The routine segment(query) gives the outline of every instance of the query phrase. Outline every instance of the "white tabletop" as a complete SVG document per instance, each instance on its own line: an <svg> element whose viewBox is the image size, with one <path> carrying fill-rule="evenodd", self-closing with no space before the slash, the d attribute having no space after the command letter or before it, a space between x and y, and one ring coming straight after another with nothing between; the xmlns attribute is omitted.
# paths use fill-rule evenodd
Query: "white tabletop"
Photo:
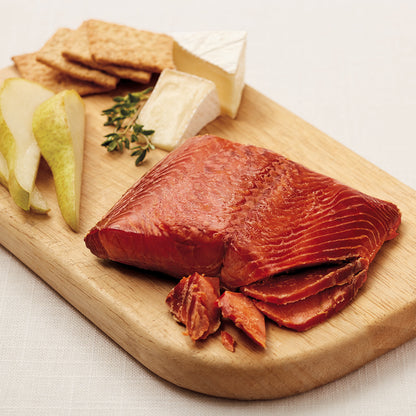
<svg viewBox="0 0 416 416"><path fill-rule="evenodd" d="M161 32L225 29L242 29L248 32L246 81L250 85L411 187L416 189L415 145L416 82L416 3L412 1L343 1L211 0L202 2L189 0L59 1L2 0L0 8L0 68L11 64L10 56L38 50L59 26L75 28L86 18L96 18ZM342 379L298 396L273 401L243 402L213 398L181 389L157 377L133 359L72 307L10 253L0 246L0 415L206 415L215 413L233 415L275 414L284 415L414 415L416 411L416 339L408 342Z"/></svg>

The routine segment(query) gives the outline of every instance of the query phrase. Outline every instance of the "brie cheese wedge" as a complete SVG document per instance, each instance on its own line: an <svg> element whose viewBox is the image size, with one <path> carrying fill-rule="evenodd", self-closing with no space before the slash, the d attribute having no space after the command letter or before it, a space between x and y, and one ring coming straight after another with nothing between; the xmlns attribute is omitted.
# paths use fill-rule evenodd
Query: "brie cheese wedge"
<svg viewBox="0 0 416 416"><path fill-rule="evenodd" d="M147 128L155 131L151 138L152 143L159 148L169 151L175 148L185 139L196 135L206 125L220 115L220 106L216 86L212 81L190 74L166 68L161 74L150 97L141 110L137 122Z"/></svg>
<svg viewBox="0 0 416 416"><path fill-rule="evenodd" d="M201 32L179 32L170 34L174 39L174 60L177 70L190 73L205 78L209 79L216 84L221 105L221 112L233 118L236 117L240 103L244 85L246 41L247 35L245 31L203 31Z"/></svg>

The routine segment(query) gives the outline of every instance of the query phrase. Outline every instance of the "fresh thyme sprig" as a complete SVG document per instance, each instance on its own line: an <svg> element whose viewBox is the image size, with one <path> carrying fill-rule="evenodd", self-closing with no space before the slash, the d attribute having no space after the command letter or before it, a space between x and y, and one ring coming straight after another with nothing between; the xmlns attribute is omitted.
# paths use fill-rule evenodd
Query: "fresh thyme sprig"
<svg viewBox="0 0 416 416"><path fill-rule="evenodd" d="M111 107L102 111L102 115L106 115L107 119L104 126L114 126L114 131L104 136L106 139L102 144L109 152L116 151L121 151L124 149L130 149L131 142L137 144L131 148L134 151L130 155L136 157L135 164L138 165L145 159L147 153L155 148L151 141L154 130L146 130L143 125L137 123L138 116L144 101L149 98L152 88L148 88L142 91L130 93L124 96L117 96L112 99L116 103Z"/></svg>

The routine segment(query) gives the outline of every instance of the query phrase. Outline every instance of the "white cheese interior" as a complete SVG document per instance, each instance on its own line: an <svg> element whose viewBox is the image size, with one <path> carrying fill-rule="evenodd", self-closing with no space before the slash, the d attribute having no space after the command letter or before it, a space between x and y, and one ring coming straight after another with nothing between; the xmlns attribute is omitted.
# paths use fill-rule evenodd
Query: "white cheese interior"
<svg viewBox="0 0 416 416"><path fill-rule="evenodd" d="M242 93L244 85L245 65L246 37L246 32L242 31L214 31L210 32L181 33L173 33L174 43L174 59L176 67L179 71L190 73L205 78L209 79L216 84L221 106L221 112L233 118L236 117L241 100Z"/></svg>
<svg viewBox="0 0 416 416"><path fill-rule="evenodd" d="M162 72L150 97L141 111L137 123L144 125L145 129L156 130L151 139L153 144L158 147L169 151L176 147L185 139L195 135L207 124L220 115L220 108L218 96L215 84L209 80L176 70L167 69Z"/></svg>

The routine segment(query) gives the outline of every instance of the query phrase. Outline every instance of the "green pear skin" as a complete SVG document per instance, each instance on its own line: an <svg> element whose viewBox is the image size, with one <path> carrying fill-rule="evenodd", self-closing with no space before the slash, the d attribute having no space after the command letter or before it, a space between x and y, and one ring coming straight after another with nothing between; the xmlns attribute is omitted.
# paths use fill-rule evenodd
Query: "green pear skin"
<svg viewBox="0 0 416 416"><path fill-rule="evenodd" d="M85 126L85 108L83 100L75 90L66 90L57 94L43 103L35 110L32 123L34 134L43 156L52 171L58 203L63 218L73 231L79 232L79 218L83 157Z"/></svg>

